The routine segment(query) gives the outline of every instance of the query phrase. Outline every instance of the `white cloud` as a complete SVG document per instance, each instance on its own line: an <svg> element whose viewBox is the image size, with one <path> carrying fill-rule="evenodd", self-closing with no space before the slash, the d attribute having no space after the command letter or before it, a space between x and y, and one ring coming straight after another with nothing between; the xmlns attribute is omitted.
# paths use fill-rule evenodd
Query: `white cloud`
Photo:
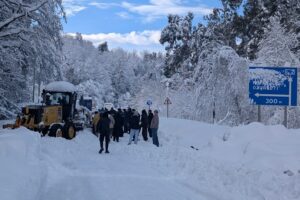
<svg viewBox="0 0 300 200"><path fill-rule="evenodd" d="M146 30L142 32L131 31L133 32L121 34L122 33L110 33L88 34L82 34L83 38L84 39L90 41L96 46L106 41L107 41L110 48L122 48L131 51L136 51L134 50L141 51L145 50L152 51L162 51L163 47L159 42L161 32L157 30ZM74 36L76 34L72 33L67 34L70 35Z"/></svg>
<svg viewBox="0 0 300 200"><path fill-rule="evenodd" d="M66 15L70 17L70 16L74 16L77 13L81 11L86 9L87 7L82 5L85 0L63 0L63 7L64 5Z"/></svg>
<svg viewBox="0 0 300 200"><path fill-rule="evenodd" d="M92 2L90 3L89 4L89 5L94 6L100 9L106 9L110 8L114 6L120 6L120 4L114 3L110 3L96 2Z"/></svg>
<svg viewBox="0 0 300 200"><path fill-rule="evenodd" d="M159 18L164 17L169 14L176 14L183 15L189 12L193 12L194 14L205 15L206 15L212 12L212 9L200 5L196 6L187 6L182 4L184 3L180 0L150 0L149 4L139 4L141 5L134 4L127 2L122 2L122 7L133 13L135 13L145 17L145 22L150 22L154 20Z"/></svg>
<svg viewBox="0 0 300 200"><path fill-rule="evenodd" d="M87 40L91 41L96 45L102 43L100 42L108 41L115 42L113 43L125 44L142 45L159 44L160 32L161 31L147 31L139 32L131 31L133 32L123 34L119 33L111 33L103 34L105 33L93 34L89 34L87 35L83 34L83 38Z"/></svg>
<svg viewBox="0 0 300 200"><path fill-rule="evenodd" d="M129 13L125 12L119 12L115 14L124 19L131 19L132 17Z"/></svg>
<svg viewBox="0 0 300 200"><path fill-rule="evenodd" d="M66 15L70 17L71 16L73 16L77 13L81 11L86 9L86 7L84 6L78 6L75 5L71 6L65 7L65 11Z"/></svg>
<svg viewBox="0 0 300 200"><path fill-rule="evenodd" d="M166 16L169 14L176 14L183 15L189 12L193 12L194 14L201 15L206 15L212 12L212 10L206 6L200 5L193 6L191 5L187 5L185 0L149 0L149 3L141 4L130 3L124 0L122 3L111 3L101 2L94 0L95 1L87 0L63 0L63 3L66 9L65 9L68 16L71 16L87 8L87 6L94 6L100 9L109 9L113 7L117 7L125 9L127 12L123 11L115 13L122 18L127 19L132 18L128 12L142 16L145 22L150 22L155 20Z"/></svg>
<svg viewBox="0 0 300 200"><path fill-rule="evenodd" d="M181 0L150 0L150 3L156 5L174 5L179 3L183 3L182 2Z"/></svg>

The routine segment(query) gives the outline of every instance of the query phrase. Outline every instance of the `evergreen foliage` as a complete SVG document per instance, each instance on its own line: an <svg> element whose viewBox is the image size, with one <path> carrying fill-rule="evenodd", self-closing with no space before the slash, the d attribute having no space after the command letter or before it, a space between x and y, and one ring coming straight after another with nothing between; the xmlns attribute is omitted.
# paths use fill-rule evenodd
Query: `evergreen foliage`
<svg viewBox="0 0 300 200"><path fill-rule="evenodd" d="M200 24L190 27L193 18L189 18L190 14L184 17L173 15L168 16L168 25L163 29L160 42L165 45L166 52L166 61L164 65L165 73L171 83L170 97L175 105L183 105L178 110L177 114L186 112L190 113L187 118L196 119L213 123L213 113L215 113L215 122L219 122L234 125L256 121L256 108L249 104L247 90L248 81L247 74L247 67L252 64L256 66L299 66L299 0L249 0L245 1L233 0L221 0L222 7L214 9L210 15L205 16L206 24ZM282 123L277 119L282 109L268 109L264 121L271 124ZM192 30L188 35L188 40L183 39L181 30ZM300 111L295 107L290 114L295 117ZM194 98L177 98L184 93L187 97L190 93ZM297 120L293 119L292 127L299 127ZM184 19L189 19L188 23L183 23ZM194 112L189 108L190 104L194 108ZM181 49L188 49L186 52Z"/></svg>

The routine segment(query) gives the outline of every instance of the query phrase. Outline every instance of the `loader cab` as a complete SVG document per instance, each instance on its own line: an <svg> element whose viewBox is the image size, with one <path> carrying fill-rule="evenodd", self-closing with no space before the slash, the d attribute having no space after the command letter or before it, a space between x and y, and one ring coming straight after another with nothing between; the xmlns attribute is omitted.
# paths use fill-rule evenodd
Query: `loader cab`
<svg viewBox="0 0 300 200"><path fill-rule="evenodd" d="M58 81L60 82L54 82L47 85L42 94L43 100L44 103L46 107L57 106L61 106L62 110L62 121L72 121L72 119L74 119L75 112L75 108L77 95L75 91L75 87L70 83L62 81Z"/></svg>

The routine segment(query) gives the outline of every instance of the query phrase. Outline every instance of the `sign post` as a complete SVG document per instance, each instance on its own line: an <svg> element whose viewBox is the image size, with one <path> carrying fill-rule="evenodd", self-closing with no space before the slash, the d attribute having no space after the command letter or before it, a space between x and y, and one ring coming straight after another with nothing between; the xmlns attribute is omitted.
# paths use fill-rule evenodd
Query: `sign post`
<svg viewBox="0 0 300 200"><path fill-rule="evenodd" d="M215 108L215 101L213 104L213 124L215 124L215 119L216 115Z"/></svg>
<svg viewBox="0 0 300 200"><path fill-rule="evenodd" d="M165 101L164 102L164 103L167 107L167 119L169 116L169 105L172 104L171 99L170 101L169 97L166 97Z"/></svg>
<svg viewBox="0 0 300 200"><path fill-rule="evenodd" d="M152 103L152 101L151 100L147 100L146 104L148 105L148 110L150 110Z"/></svg>
<svg viewBox="0 0 300 200"><path fill-rule="evenodd" d="M261 109L260 105L266 105L285 106L284 113L284 124L287 128L287 106L297 106L297 68L285 67L250 67L249 70L250 79L249 84L249 94L250 102L255 105L258 105L258 121L261 122Z"/></svg>
<svg viewBox="0 0 300 200"><path fill-rule="evenodd" d="M288 125L288 119L287 106L285 106L284 109L284 119L283 124L287 129Z"/></svg>
<svg viewBox="0 0 300 200"><path fill-rule="evenodd" d="M258 105L258 122L262 122L261 119L261 105Z"/></svg>

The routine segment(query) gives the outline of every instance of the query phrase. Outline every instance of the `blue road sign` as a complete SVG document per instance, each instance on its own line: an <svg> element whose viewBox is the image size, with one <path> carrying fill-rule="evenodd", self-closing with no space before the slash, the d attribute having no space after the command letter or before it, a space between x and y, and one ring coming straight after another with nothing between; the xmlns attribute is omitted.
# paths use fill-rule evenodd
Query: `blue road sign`
<svg viewBox="0 0 300 200"><path fill-rule="evenodd" d="M152 105L152 101L151 100L147 100L147 102L146 102L148 106L151 106Z"/></svg>
<svg viewBox="0 0 300 200"><path fill-rule="evenodd" d="M297 106L297 68L285 67L249 67L249 74L250 78L249 85L249 96L251 104L262 105L266 105L289 106Z"/></svg>

